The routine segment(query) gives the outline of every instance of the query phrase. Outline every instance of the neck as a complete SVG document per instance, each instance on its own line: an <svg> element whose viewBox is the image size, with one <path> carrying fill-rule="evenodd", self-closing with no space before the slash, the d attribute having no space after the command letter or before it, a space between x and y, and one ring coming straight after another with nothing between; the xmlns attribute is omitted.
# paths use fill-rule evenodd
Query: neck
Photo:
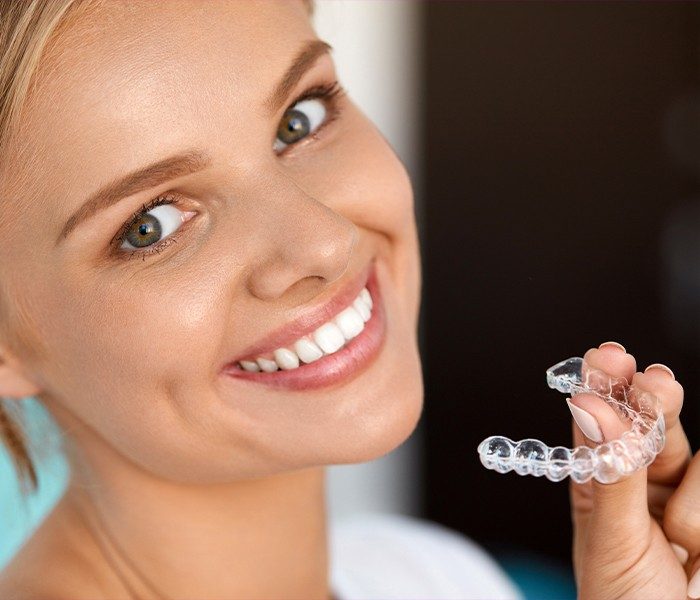
<svg viewBox="0 0 700 600"><path fill-rule="evenodd" d="M157 479L132 466L108 470L77 470L66 497L79 512L102 548L112 566L122 571L126 587L139 590L138 598L258 599L285 598L289 597L327 600L332 596L329 590L324 468L318 467L279 474L258 479L213 486L182 485Z"/></svg>

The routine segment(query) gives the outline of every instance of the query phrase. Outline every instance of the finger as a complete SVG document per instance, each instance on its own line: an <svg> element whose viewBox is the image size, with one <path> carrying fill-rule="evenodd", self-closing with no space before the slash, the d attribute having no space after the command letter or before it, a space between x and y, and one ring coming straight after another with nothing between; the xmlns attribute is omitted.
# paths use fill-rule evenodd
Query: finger
<svg viewBox="0 0 700 600"><path fill-rule="evenodd" d="M574 418L573 424L573 439L575 448L582 445L593 447L603 439L603 432L598 423L597 416L605 422L605 428L609 436L619 431L616 417L612 408L603 401L576 394L568 404ZM615 342L607 342L596 348L589 349L584 355L584 361L587 369L592 368L609 374L614 377L630 380L636 369L636 362L633 356L627 353L623 347ZM573 519L584 519L592 506L592 486L591 481L580 485L572 481L570 488L572 503ZM592 410L592 414L583 411L587 409ZM582 434L584 429L588 435Z"/></svg>
<svg viewBox="0 0 700 600"><path fill-rule="evenodd" d="M622 418L606 401L591 393L581 393L575 395L567 402L576 423L590 441L596 443L618 438L631 427L631 421ZM633 356L627 353L624 348L614 343L607 342L600 347L589 349L584 356L584 368L590 382L595 383L597 378L589 376L593 373L600 373L606 380L600 382L604 387L607 383L607 377L620 378L630 381L636 369L636 362Z"/></svg>
<svg viewBox="0 0 700 600"><path fill-rule="evenodd" d="M630 382L636 370L636 359L622 347L614 342L606 342L598 347L589 349L584 355L584 364L593 369L602 371L615 378L623 378Z"/></svg>
<svg viewBox="0 0 700 600"><path fill-rule="evenodd" d="M581 572L582 562L592 551L601 556L609 555L624 561L646 543L645 534L650 530L650 519L647 504L646 468L613 484L602 484L594 480L579 485L572 480L569 486L574 534L573 547L576 572ZM574 446L597 446L590 439L586 438L574 421L572 421Z"/></svg>
<svg viewBox="0 0 700 600"><path fill-rule="evenodd" d="M616 411L608 404L596 395L588 393L581 393L573 396L570 402L577 427L583 431L586 437L580 436L579 440L590 447L596 447L601 443L615 439L619 439L623 433L631 428L631 422L622 420ZM646 496L646 468L643 472L644 485L640 486L639 477L631 477L614 484L602 484L594 480L591 485L592 510L612 511L611 517L621 509L614 504L621 500L627 503L631 502L630 507L638 505L645 522L648 515ZM622 494L626 490L633 494L634 498L623 498ZM644 494L642 498L637 498L637 492L643 488ZM587 416L583 419L582 413Z"/></svg>
<svg viewBox="0 0 700 600"><path fill-rule="evenodd" d="M573 527L573 551L574 571L577 575L582 572L581 563L583 561L585 541L587 536L589 519L592 511L592 486L591 481L583 483L577 483L570 478L569 485L571 516ZM585 436L572 418L572 430L573 446L577 447L586 444Z"/></svg>
<svg viewBox="0 0 700 600"><path fill-rule="evenodd" d="M574 570L577 575L582 572L581 563L583 559L585 543L587 537L589 520L593 509L593 499L592 480L584 483L576 483L572 478L569 483L569 488L572 522L574 526L573 531L573 548ZM572 438L574 447L589 445L590 441L584 435L574 419L572 419Z"/></svg>
<svg viewBox="0 0 700 600"><path fill-rule="evenodd" d="M624 378L629 381L636 370L636 362L633 356L627 353L623 346L615 342L606 342L596 348L589 349L584 355L584 362L587 369L591 368L607 373L613 377ZM606 429L610 433L610 428L615 429L616 426L611 414L612 409L602 401L596 402L589 400L582 402L577 396L568 404L574 418L573 424L573 439L575 448L582 445L594 446L593 440L602 438L602 430L595 419L595 415L591 415L594 422L585 414L572 409L572 405L580 409L591 408L591 403L598 407L593 411L607 422ZM592 496L591 481L580 485L572 481L570 487L572 502L573 520L585 518L592 505ZM588 436L584 436L582 428L588 430ZM591 423L588 429L585 422Z"/></svg>
<svg viewBox="0 0 700 600"><path fill-rule="evenodd" d="M610 552L620 552L627 548L633 551L636 544L642 544L648 534L650 519L647 503L647 476L645 468L610 484L603 484L593 480L579 490L576 484L572 485L572 505L575 521L579 537L583 534L587 540L594 539ZM594 394L583 393L572 397L570 405L577 426L574 432L575 443L596 446L602 442L618 438L632 426L630 422L621 418L611 406ZM617 345L604 344L600 347L588 350L584 356L585 363L591 368L617 378L625 378L629 383L636 369L636 362L633 356ZM577 428L585 434L585 438Z"/></svg>
<svg viewBox="0 0 700 600"><path fill-rule="evenodd" d="M631 428L632 422L622 418L610 405L597 395L590 393L580 393L574 395L567 402L577 425L586 436L588 445L593 447L600 443L620 438L624 432Z"/></svg>
<svg viewBox="0 0 700 600"><path fill-rule="evenodd" d="M655 364L648 367L644 373L636 373L632 379L632 384L636 389L648 392L659 398L664 416L666 431L666 441L662 451L648 469L648 477L650 482L665 485L675 485L682 479L691 458L691 450L687 437L680 421L679 416L683 403L684 390L682 386L676 381L672 372L662 365Z"/></svg>
<svg viewBox="0 0 700 600"><path fill-rule="evenodd" d="M700 453L697 453L692 459L687 467L684 477L667 503L662 526L669 541L679 546L687 552L689 557L688 564L692 566L688 569L691 576L691 588L700 566ZM699 589L700 581L695 581L695 587Z"/></svg>

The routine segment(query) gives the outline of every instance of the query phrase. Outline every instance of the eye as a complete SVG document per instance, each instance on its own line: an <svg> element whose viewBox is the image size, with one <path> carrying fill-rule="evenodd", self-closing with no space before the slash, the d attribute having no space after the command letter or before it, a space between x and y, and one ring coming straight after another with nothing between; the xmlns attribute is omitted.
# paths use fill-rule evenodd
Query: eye
<svg viewBox="0 0 700 600"><path fill-rule="evenodd" d="M142 211L128 226L123 235L123 242L120 247L126 249L137 249L146 247L158 242L175 232L183 223L185 219L183 212L179 210L172 204L161 204L146 212Z"/></svg>
<svg viewBox="0 0 700 600"><path fill-rule="evenodd" d="M327 111L324 102L318 98L310 98L296 103L286 111L282 117L277 132L277 136L273 145L273 149L277 151L281 150L287 146L295 143L307 136L315 132L324 121Z"/></svg>

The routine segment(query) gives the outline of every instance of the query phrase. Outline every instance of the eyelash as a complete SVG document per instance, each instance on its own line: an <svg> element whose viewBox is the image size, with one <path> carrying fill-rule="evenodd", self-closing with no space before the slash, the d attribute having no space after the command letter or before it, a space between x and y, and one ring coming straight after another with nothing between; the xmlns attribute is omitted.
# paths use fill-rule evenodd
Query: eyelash
<svg viewBox="0 0 700 600"><path fill-rule="evenodd" d="M334 121L340 116L341 112L339 104L339 99L347 93L345 89L337 79L331 83L313 87L307 90L294 99L284 111L305 100L312 99L321 99L325 101L327 112L326 117L316 130L312 132L300 141L288 145L277 154L282 155L288 151L306 140L311 139L315 140L319 139L321 133L330 123Z"/></svg>
<svg viewBox="0 0 700 600"><path fill-rule="evenodd" d="M120 258L129 260L136 256L141 256L143 260L150 255L162 252L167 247L176 242L181 231L188 226L189 220L182 224L177 230L161 241L143 249L123 251L118 249L124 240L129 229L138 219L158 206L168 204L177 205L180 201L177 196L170 194L159 196L143 204L141 208L137 210L121 228L111 241L111 245L117 245L117 254ZM325 101L327 113L325 119L316 129L300 141L289 144L276 154L280 157L292 148L307 139L318 140L323 129L340 116L341 111L338 101L347 92L336 79L334 82L309 88L293 100L284 111L305 100L312 99L321 99Z"/></svg>
<svg viewBox="0 0 700 600"><path fill-rule="evenodd" d="M119 247L126 237L128 231L134 223L144 215L158 206L168 204L178 205L179 201L177 197L171 194L159 196L143 204L141 208L135 212L112 239L111 244L117 246L116 250L118 257L129 260L135 256L141 256L144 261L146 256L152 254L159 253L172 243L176 242L178 234L190 221L186 221L177 230L159 242L145 248L136 250L120 250Z"/></svg>

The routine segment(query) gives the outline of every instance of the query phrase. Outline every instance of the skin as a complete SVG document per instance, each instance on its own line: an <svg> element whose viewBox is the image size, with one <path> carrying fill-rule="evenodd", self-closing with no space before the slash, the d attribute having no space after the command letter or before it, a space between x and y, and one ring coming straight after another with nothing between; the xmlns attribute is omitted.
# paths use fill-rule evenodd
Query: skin
<svg viewBox="0 0 700 600"><path fill-rule="evenodd" d="M693 456L679 417L683 402L683 389L671 372L652 364L643 372L637 370L634 356L614 346L604 345L587 352L584 357L588 364L615 377L624 377L637 388L657 396L661 402L666 425L666 442L663 450L648 468L638 471L615 484L605 485L592 481L584 485L570 484L574 529L573 554L579 597L583 600L606 598L686 600L689 580L700 569L700 452ZM606 440L620 437L627 428L604 402L580 395L571 401L595 416ZM594 445L574 426L574 441L576 445Z"/></svg>
<svg viewBox="0 0 700 600"><path fill-rule="evenodd" d="M171 0L164 2L111 2L67 28L45 58L22 120L21 136L3 169L1 197L9 204L0 223L0 271L7 317L0 345L0 394L11 399L37 394L64 430L74 476L66 496L2 576L0 597L128 598L127 586L144 598L329 598L324 465L368 461L392 451L413 432L422 410L423 386L417 336L421 273L412 189L406 170L386 140L346 95L337 100L342 113L315 139L307 137L285 154L272 148L283 112L303 90L337 79L331 54L320 56L273 116L260 107L305 42L317 38L303 2L210 2ZM312 307L324 304L374 258L387 317L387 337L378 358L351 380L324 389L292 392L223 377L217 369L268 333ZM213 165L126 198L81 224L57 247L55 241L68 218L90 194L115 177L194 146L208 151ZM176 243L144 259L126 260L111 255L109 240L143 203L168 192L182 198L176 209L195 213ZM105 529L135 568L101 549Z"/></svg>
<svg viewBox="0 0 700 600"><path fill-rule="evenodd" d="M387 142L347 96L338 99L343 113L316 139L309 137L281 156L271 148L285 107L270 116L260 106L304 41L316 38L302 2L208 2L171 0L163 3L114 1L65 30L46 58L23 116L21 134L6 154L1 177L0 258L3 310L0 344L0 395L10 398L38 395L63 428L74 475L68 493L0 578L0 597L15 598L330 598L323 465L371 460L393 450L412 433L422 410L422 377L416 335L421 279L412 190L405 169ZM679 419L683 388L661 369L638 374L633 356L607 345L585 353L590 364L659 395L666 415L668 442L653 466L612 485L571 485L574 526L574 559L580 598L684 598L688 576L697 571L700 552L700 459L692 459ZM272 330L327 300L374 258L387 315L387 339L376 361L350 381L320 391L288 392L220 377L218 367ZM204 149L214 158L211 167L126 198L83 224L57 247L56 237L82 199L118 175L192 146ZM109 240L141 204L168 191L182 196L177 208L195 213L191 228L163 252L141 260L118 260L109 250ZM332 58L323 55L290 93L289 102L307 88L336 79ZM607 437L620 434L619 427L601 405L573 398L597 416ZM684 566L676 557L669 542L681 544L691 556ZM575 444L586 442L574 427Z"/></svg>

